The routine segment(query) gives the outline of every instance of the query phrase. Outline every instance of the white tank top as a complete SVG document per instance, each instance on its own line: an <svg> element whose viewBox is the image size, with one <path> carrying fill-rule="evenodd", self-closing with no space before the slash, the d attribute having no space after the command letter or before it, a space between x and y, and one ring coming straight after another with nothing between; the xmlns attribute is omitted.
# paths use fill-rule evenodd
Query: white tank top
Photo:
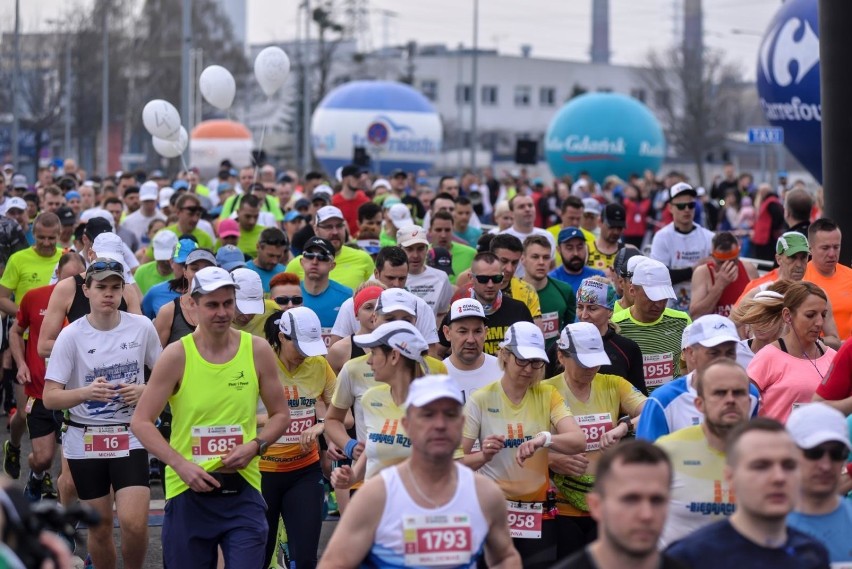
<svg viewBox="0 0 852 569"><path fill-rule="evenodd" d="M361 567L388 568L417 567L436 567L445 569L465 567L475 569L478 561L484 554L484 542L488 532L488 526L477 496L473 471L455 462L458 480L455 495L447 504L438 508L424 508L411 499L401 479L397 466L385 468L380 473L383 479L387 494L381 519L376 530L373 546Z"/></svg>

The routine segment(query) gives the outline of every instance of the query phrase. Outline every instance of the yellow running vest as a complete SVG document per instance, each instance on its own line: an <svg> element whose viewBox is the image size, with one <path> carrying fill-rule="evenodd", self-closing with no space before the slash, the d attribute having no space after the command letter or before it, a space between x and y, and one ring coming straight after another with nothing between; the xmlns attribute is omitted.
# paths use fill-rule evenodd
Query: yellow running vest
<svg viewBox="0 0 852 569"><path fill-rule="evenodd" d="M181 338L185 353L185 367L179 390L168 399L173 414L170 445L185 458L198 464L208 472L220 463L214 455L224 455L237 444L249 442L257 436L256 412L259 395L259 386L253 358L252 337L248 332L240 332L240 345L234 358L225 364L212 364L203 359L197 350L192 334ZM173 498L189 488L171 467L166 467L166 499ZM245 469L238 471L252 487L260 490L259 458L255 457Z"/></svg>

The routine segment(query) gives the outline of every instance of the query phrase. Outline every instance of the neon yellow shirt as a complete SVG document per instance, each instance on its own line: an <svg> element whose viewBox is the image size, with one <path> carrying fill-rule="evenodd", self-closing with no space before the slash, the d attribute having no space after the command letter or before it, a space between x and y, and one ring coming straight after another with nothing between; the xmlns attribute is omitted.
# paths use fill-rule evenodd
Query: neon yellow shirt
<svg viewBox="0 0 852 569"><path fill-rule="evenodd" d="M49 257L44 257L38 254L32 246L15 253L9 258L4 272L0 281L0 285L12 291L16 303L18 306L28 290L48 285L63 251L57 248L54 254Z"/></svg>
<svg viewBox="0 0 852 569"><path fill-rule="evenodd" d="M622 411L633 416L646 399L644 395L625 379L619 376L606 374L596 374L592 382L588 401L582 401L576 397L567 384L563 374L545 380L545 384L553 386L564 399L587 438L586 457L591 461L586 475L591 475L600 456L600 439L604 433L614 429ZM553 477L557 487L560 491L557 496L557 507L559 515L578 516L588 516L586 508L578 508L571 504L576 501L585 504L585 493L573 491L565 492L566 486L577 487L576 480L571 484L572 477L554 473ZM594 479L583 477L582 484L587 484ZM568 479L569 484L562 484Z"/></svg>
<svg viewBox="0 0 852 569"><path fill-rule="evenodd" d="M261 338L265 338L264 326L268 318L275 312L279 311L280 307L273 300L265 299L264 302L264 314L255 315L245 326L241 326L236 323L232 322L231 327L237 330L244 331Z"/></svg>
<svg viewBox="0 0 852 569"><path fill-rule="evenodd" d="M573 414L554 387L541 382L529 388L520 403L516 405L505 395L500 380L477 390L471 395L465 408L465 423L463 435L466 439L481 440L491 434L506 436L505 447L480 469L480 473L494 480L501 489L508 500L528 502L541 502L545 500L549 482L547 449L540 449L521 466L516 462L517 447L543 430L549 431L561 420Z"/></svg>
<svg viewBox="0 0 852 569"><path fill-rule="evenodd" d="M374 271L374 263L369 254L364 251L346 246L342 246L335 258L335 266L330 273L330 279L354 290L361 284L370 279ZM304 280L304 271L301 265L301 254L289 262L286 271L297 274L301 280Z"/></svg>

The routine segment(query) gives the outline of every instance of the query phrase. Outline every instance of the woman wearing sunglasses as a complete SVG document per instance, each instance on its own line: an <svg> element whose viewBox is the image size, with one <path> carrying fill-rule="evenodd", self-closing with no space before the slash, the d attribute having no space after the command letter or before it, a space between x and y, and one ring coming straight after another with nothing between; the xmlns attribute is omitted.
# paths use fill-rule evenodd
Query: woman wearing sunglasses
<svg viewBox="0 0 852 569"><path fill-rule="evenodd" d="M294 307L303 305L304 300L300 286L300 279L295 273L283 272L274 276L270 281L270 294L269 298L275 301L282 310L286 311Z"/></svg>
<svg viewBox="0 0 852 569"><path fill-rule="evenodd" d="M549 493L548 450L565 454L582 453L586 447L586 438L557 389L542 382L545 365L548 361L543 334L536 324L520 322L510 326L500 347L498 361L504 375L497 381L473 392L464 410L466 418L463 436L464 463L497 482L503 491L508 503L510 528L515 545L524 560L525 567L547 567L556 560L555 496ZM474 450L478 440L480 449Z"/></svg>
<svg viewBox="0 0 852 569"><path fill-rule="evenodd" d="M321 336L319 320L313 311L305 307L297 307L284 312L278 312L267 320L265 327L266 338L278 356L278 374L290 411L290 425L285 433L261 455L260 468L262 478L261 489L268 508L266 514L269 527L264 568L268 566L277 545L278 517L282 516L287 532L290 559L297 567L310 569L316 566L318 545L322 524L322 506L324 498L323 474L320 462L319 440L324 431L324 423L319 420L323 413L318 404L330 404L336 380L335 375L325 358L327 351ZM258 426L265 424L266 414L258 414Z"/></svg>
<svg viewBox="0 0 852 569"><path fill-rule="evenodd" d="M557 556L561 559L581 549L596 538L597 524L590 516L586 496L593 486L595 466L603 451L634 431L634 427L647 398L633 385L621 376L600 373L601 367L611 363L598 328L590 322L578 322L564 327L556 344L558 361L564 369L563 373L543 382L554 387L564 399L586 437L585 452L573 456L550 452L549 464L558 493L556 499L557 511Z"/></svg>

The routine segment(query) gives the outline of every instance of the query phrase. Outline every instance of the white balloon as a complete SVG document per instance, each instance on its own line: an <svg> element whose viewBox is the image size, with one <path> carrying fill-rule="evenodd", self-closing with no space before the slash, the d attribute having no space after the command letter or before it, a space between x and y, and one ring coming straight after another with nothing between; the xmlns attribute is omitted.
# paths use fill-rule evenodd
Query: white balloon
<svg viewBox="0 0 852 569"><path fill-rule="evenodd" d="M154 137L166 140L177 140L180 133L181 123L180 116L177 110L172 104L167 101L159 99L155 99L148 102L142 110L143 123L147 131Z"/></svg>
<svg viewBox="0 0 852 569"><path fill-rule="evenodd" d="M180 126L179 132L177 140L167 140L156 137L152 137L152 143L156 151L162 156L166 158L174 158L181 155L188 145L188 134L184 127Z"/></svg>
<svg viewBox="0 0 852 569"><path fill-rule="evenodd" d="M234 77L226 68L216 65L212 65L204 69L199 78L199 87L202 95L206 101L215 107L222 110L226 110L230 108L234 100L236 87Z"/></svg>
<svg viewBox="0 0 852 569"><path fill-rule="evenodd" d="M286 53L279 47L267 47L259 53L254 63L254 70L255 76L261 88L266 95L270 97L283 86L286 81L290 71L290 60Z"/></svg>

